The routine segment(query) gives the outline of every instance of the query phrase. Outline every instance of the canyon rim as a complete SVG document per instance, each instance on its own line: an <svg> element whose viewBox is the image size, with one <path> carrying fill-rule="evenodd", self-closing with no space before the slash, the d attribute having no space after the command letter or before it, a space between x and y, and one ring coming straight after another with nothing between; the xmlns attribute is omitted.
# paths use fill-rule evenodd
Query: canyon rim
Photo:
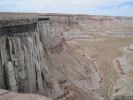
<svg viewBox="0 0 133 100"><path fill-rule="evenodd" d="M25 100L63 100L133 100L133 36L133 17L106 16L66 14L50 14L28 13L0 13L0 89L0 100L16 100L20 99Z"/></svg>

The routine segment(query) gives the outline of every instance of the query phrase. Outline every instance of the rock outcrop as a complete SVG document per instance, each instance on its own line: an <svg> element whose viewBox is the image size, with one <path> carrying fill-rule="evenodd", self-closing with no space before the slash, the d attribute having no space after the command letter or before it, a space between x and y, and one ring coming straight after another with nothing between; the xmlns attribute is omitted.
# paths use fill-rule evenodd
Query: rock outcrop
<svg viewBox="0 0 133 100"><path fill-rule="evenodd" d="M114 66L119 75L120 75L120 80L119 78L113 89L113 91L112 100L132 100L133 98L133 90L132 86L133 82L133 68L132 63L131 65L132 59L130 62L130 58L131 60L133 56L132 45L133 44L129 44L129 45L125 47L123 51L123 55L120 57L119 57L114 60Z"/></svg>
<svg viewBox="0 0 133 100"><path fill-rule="evenodd" d="M0 88L7 89L15 92L26 93L35 93L44 95L57 100L83 100L96 99L98 100L102 98L92 91L92 89L98 89L101 79L100 75L94 63L84 57L77 54L79 53L74 52L72 48L67 45L65 38L62 33L59 23L54 20L50 18L44 17L45 18L39 18L28 19L18 20L20 19L14 20L7 20L2 22L0 26L0 35L1 33L0 42ZM21 23L22 20L22 25Z"/></svg>
<svg viewBox="0 0 133 100"><path fill-rule="evenodd" d="M133 87L132 86L133 82L133 78L125 77L127 78L122 78L117 81L116 86L115 84L113 91L114 89L112 99L110 100L133 100Z"/></svg>
<svg viewBox="0 0 133 100"><path fill-rule="evenodd" d="M22 94L11 92L6 90L0 89L0 100L52 100L48 98L40 95L32 94Z"/></svg>
<svg viewBox="0 0 133 100"><path fill-rule="evenodd" d="M133 35L132 33L133 25L133 18L127 17L116 17L98 16L76 15L54 15L47 14L49 15L43 14L6 14L2 13L4 14L0 14L0 73L0 88L9 90L14 92L25 93L31 93L40 94L46 96L55 100L102 100L105 98L96 91L100 88L102 79L101 74L99 71L98 67L94 61L89 59L85 56L81 55L72 48L67 43L69 39L82 39L89 38L96 35L99 36L109 35L122 36L129 36ZM129 49L132 49L132 46L129 46ZM127 23L129 24L125 24L125 20ZM125 66L121 67L125 69Z"/></svg>

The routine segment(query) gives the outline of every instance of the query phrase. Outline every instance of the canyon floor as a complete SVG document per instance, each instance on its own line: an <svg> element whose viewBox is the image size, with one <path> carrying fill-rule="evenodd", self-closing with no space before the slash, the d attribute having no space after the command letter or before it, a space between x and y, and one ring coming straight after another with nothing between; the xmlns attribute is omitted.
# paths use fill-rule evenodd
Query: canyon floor
<svg viewBox="0 0 133 100"><path fill-rule="evenodd" d="M102 76L102 80L100 88L96 90L97 93L103 97L106 97L105 100L108 100L111 96L113 92L113 87L116 83L116 82L119 78L120 77L120 73L115 69L118 69L113 67L117 67L113 65L113 61L118 57L123 56L123 55L128 57L128 61L132 67L133 69L133 61L132 63L133 56L132 54L128 55L130 54L125 53L124 48L129 45L133 43L133 37L123 37L107 36L99 37L94 36L96 37L90 37L90 39L82 39L72 40L68 42L69 46L70 46L76 51L83 56L94 62L97 66Z"/></svg>

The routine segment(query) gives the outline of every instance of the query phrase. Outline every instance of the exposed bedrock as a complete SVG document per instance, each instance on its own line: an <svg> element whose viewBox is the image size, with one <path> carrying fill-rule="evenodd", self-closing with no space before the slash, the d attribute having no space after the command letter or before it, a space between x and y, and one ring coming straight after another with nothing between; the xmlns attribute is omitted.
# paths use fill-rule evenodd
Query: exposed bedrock
<svg viewBox="0 0 133 100"><path fill-rule="evenodd" d="M101 16L71 15L54 15L34 14L28 15L24 14L16 14L16 16L8 13L8 17L3 14L0 14L0 75L0 88L5 89L16 92L23 93L35 93L39 94L44 95L53 99L54 100L102 100L105 98L97 94L97 89L100 88L102 78L98 69L93 60L88 59L84 56L78 53L72 48L67 44L67 40L72 39L84 39L89 38L96 35L108 35L127 36L132 35L133 23L133 18L127 17L113 17ZM115 66L120 66L125 73L129 72L128 69L131 66L126 65L121 65L127 63L126 60L127 60L126 56L115 58L119 61L114 63L117 65ZM128 46L128 50L132 51L132 45ZM95 37L93 40L95 41ZM120 71L118 67L118 71ZM29 17L29 19L26 18Z"/></svg>
<svg viewBox="0 0 133 100"><path fill-rule="evenodd" d="M113 88L113 94L111 100L132 100L133 98L133 90L132 86L133 82L133 68L132 59L133 57L132 44L129 44L129 45L125 47L123 51L123 55L119 57L118 57L113 61L114 65L114 67L120 76L120 80L119 78L117 82Z"/></svg>
<svg viewBox="0 0 133 100"><path fill-rule="evenodd" d="M8 24L1 25L0 35L0 88L22 93L35 93L44 95L57 100L98 100L103 99L92 90L99 88L101 79L100 75L94 63L86 58L79 55L71 48L67 44L65 39L63 35L59 24L55 21L48 18L42 19L31 20L29 21L23 20L21 25L19 21L15 20L16 24L13 23L7 20Z"/></svg>
<svg viewBox="0 0 133 100"><path fill-rule="evenodd" d="M49 17L53 20L57 20L55 21L58 22L60 26L63 31L64 35L68 40L71 39L87 39L91 37L89 36L107 36L105 35L114 36L129 36L133 35L132 30L133 32L133 18L131 17L120 17L104 16L99 16L83 15L51 15L53 16L47 15Z"/></svg>
<svg viewBox="0 0 133 100"><path fill-rule="evenodd" d="M27 18L35 18L39 16L40 17L46 17L47 19L50 18L50 20L56 22L64 34L65 37L67 37L67 39L73 39L77 38L81 39L81 38L85 39L90 37L89 36L101 35L122 36L129 36L133 35L132 30L133 32L133 19L132 17L128 17L110 16L102 16L84 15L80 15L64 14L20 14L4 13L0 13L0 20L5 20L0 22L3 23L8 19L18 19L24 20L22 19L29 17ZM15 22L14 20L12 22L19 24L19 22ZM28 21L30 24L30 20L28 19L27 23ZM24 21L22 22L26 23ZM34 21L35 23L35 20Z"/></svg>
<svg viewBox="0 0 133 100"><path fill-rule="evenodd" d="M133 82L133 78L129 77L127 77L119 79L113 89L113 95L111 99L112 100L133 100L133 87L132 86Z"/></svg>
<svg viewBox="0 0 133 100"><path fill-rule="evenodd" d="M9 91L1 89L0 90L0 100L52 100L48 98L40 95L34 94L24 94L16 93Z"/></svg>

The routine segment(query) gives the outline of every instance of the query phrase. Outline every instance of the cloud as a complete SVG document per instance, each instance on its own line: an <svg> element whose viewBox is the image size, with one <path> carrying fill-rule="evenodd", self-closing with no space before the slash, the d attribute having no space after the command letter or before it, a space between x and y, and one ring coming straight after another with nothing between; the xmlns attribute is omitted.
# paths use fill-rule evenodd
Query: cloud
<svg viewBox="0 0 133 100"><path fill-rule="evenodd" d="M53 0L0 0L0 11L9 12L40 12L61 13L80 13L93 14L97 14L116 15L128 15L130 16L132 12L129 8L133 8L133 5L132 0L55 0L57 1ZM120 11L121 13L118 12ZM112 13L109 13L110 12Z"/></svg>

